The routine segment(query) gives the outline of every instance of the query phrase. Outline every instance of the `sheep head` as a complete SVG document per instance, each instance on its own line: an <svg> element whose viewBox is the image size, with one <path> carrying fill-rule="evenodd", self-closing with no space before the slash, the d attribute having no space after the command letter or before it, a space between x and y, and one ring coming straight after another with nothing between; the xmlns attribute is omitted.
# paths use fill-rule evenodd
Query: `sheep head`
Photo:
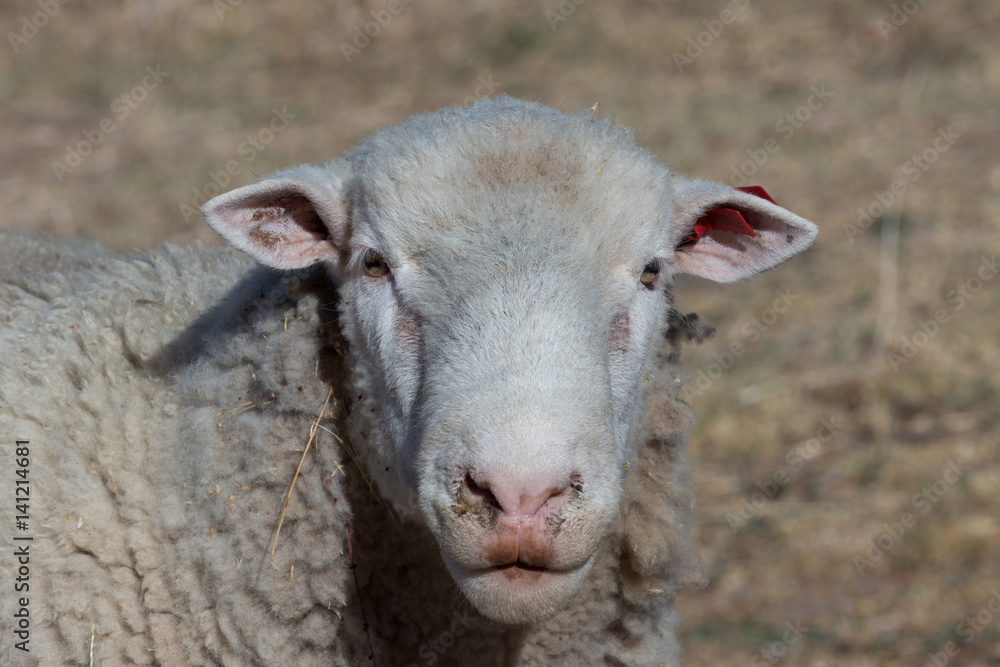
<svg viewBox="0 0 1000 667"><path fill-rule="evenodd" d="M504 624L537 622L564 607L584 582L600 542L618 513L630 458L642 433L647 387L667 319L673 275L682 271L724 283L747 278L804 250L818 233L813 224L760 197L718 184L679 177L633 143L630 133L585 114L567 115L539 105L502 98L417 116L374 134L343 158L318 166L297 166L211 200L203 207L208 223L229 242L271 267L289 270L324 263L341 290L341 326L349 342L360 402L352 412L368 467L384 496L425 523L439 542L445 563L465 595L482 613ZM741 212L745 227L725 221L724 209Z"/></svg>

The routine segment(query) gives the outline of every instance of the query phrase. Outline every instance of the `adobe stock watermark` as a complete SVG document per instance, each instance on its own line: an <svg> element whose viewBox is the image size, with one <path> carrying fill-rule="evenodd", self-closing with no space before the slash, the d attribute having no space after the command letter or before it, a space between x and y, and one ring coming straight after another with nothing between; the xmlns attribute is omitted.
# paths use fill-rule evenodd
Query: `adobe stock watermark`
<svg viewBox="0 0 1000 667"><path fill-rule="evenodd" d="M704 53L736 18L739 13L746 10L751 0L732 0L726 7L721 10L717 18L703 21L705 29L693 36L689 36L686 40L688 44L683 53L676 51L672 53L672 59L679 73L683 73L685 67L691 64Z"/></svg>
<svg viewBox="0 0 1000 667"><path fill-rule="evenodd" d="M990 591L991 596L977 612L968 616L955 627L955 633L963 639L963 644L968 645L993 622L996 616L1000 616L1000 590L994 588ZM951 663L951 659L958 656L962 649L956 641L947 641L940 652L927 653L928 660L923 667L945 667Z"/></svg>
<svg viewBox="0 0 1000 667"><path fill-rule="evenodd" d="M217 16L220 20L224 20L227 14L235 10L235 9L243 4L244 0L213 0L212 5L216 12Z"/></svg>
<svg viewBox="0 0 1000 667"><path fill-rule="evenodd" d="M812 118L812 114L822 108L825 103L835 94L826 88L825 83L812 86L808 97L804 103L791 112L785 114L775 122L775 131L781 134L781 141L787 141L792 138L797 130ZM745 185L750 177L754 175L760 167L764 166L770 158L780 150L779 140L773 137L768 137L758 149L748 149L746 153L749 159L745 160L738 166L732 166L731 186L739 187Z"/></svg>
<svg viewBox="0 0 1000 667"><path fill-rule="evenodd" d="M796 646L803 640L803 636L809 629L802 626L800 620L796 620L794 623L790 621L785 623L786 630L782 635L780 640L773 642L758 653L754 655L750 662L751 667L766 667L776 663L788 653L789 648Z"/></svg>
<svg viewBox="0 0 1000 667"><path fill-rule="evenodd" d="M347 62L351 63L352 59L363 51L391 22L395 16L399 15L412 0L388 0L382 9L370 9L372 19L356 25L352 29L352 43L341 41L339 47Z"/></svg>
<svg viewBox="0 0 1000 667"><path fill-rule="evenodd" d="M560 24L566 21L569 17L573 15L578 7L584 4L587 0L561 0L556 10L546 10L545 16L549 23L551 30L555 31Z"/></svg>
<svg viewBox="0 0 1000 667"><path fill-rule="evenodd" d="M19 53L20 49L28 44L28 42L58 14L61 6L67 5L71 0L36 0L36 4L39 10L30 15L22 16L19 22L19 29L16 33L12 31L8 32L8 39L15 54Z"/></svg>
<svg viewBox="0 0 1000 667"><path fill-rule="evenodd" d="M801 296L792 294L790 287L783 290L775 290L776 296L770 307L743 323L740 328L741 340L734 340L723 353L712 352L713 361L704 369L699 369L691 377L691 381L684 384L680 392L682 400L688 401L695 396L700 396L706 391L734 365L737 359L748 350L743 340L751 344L756 343L769 329Z"/></svg>
<svg viewBox="0 0 1000 667"><path fill-rule="evenodd" d="M182 202L178 205L185 222L189 222L191 218L200 215L200 206L210 199L222 193L235 177L242 173L243 169L261 152L297 117L284 106L280 109L272 108L272 116L267 125L239 144L236 153L241 159L233 159L226 163L224 170L209 172L209 180L200 188L192 188L194 195L190 204Z"/></svg>
<svg viewBox="0 0 1000 667"><path fill-rule="evenodd" d="M441 632L437 637L421 645L418 650L418 657L423 661L422 665L434 665L455 645L457 637L462 635L471 627L472 619L470 615L463 611L457 611L452 614L452 618L449 629ZM420 667L419 663L411 663L408 667Z"/></svg>
<svg viewBox="0 0 1000 667"><path fill-rule="evenodd" d="M930 318L918 322L918 328L908 336L902 336L898 351L886 351L886 360L893 371L897 372L911 361L939 332L944 324L951 322L952 316L948 308L938 308ZM951 311L957 313L964 309L971 300L984 289L985 285L996 276L1000 267L996 254L989 258L982 256L975 275L947 292L945 296L946 304L951 307Z"/></svg>
<svg viewBox="0 0 1000 667"><path fill-rule="evenodd" d="M823 445L832 440L844 426L834 418L828 419L822 418L815 436L806 442L788 451L784 458L785 465L778 467L772 475L756 484L760 490L742 498L738 510L727 513L726 520L732 531L736 532L746 526L761 510L767 503L775 498L783 487L799 475L807 463L819 456L822 452Z"/></svg>
<svg viewBox="0 0 1000 667"><path fill-rule="evenodd" d="M874 192L874 200L866 207L857 207L858 218L856 223L845 224L844 229L848 239L853 243L855 238L866 232L876 220L882 216L893 206L897 199L905 195L910 185L915 182L937 162L941 155L950 149L962 136L952 130L951 125L939 129L933 142L901 166L902 176L891 183L887 190Z"/></svg>
<svg viewBox="0 0 1000 667"><path fill-rule="evenodd" d="M497 81L493 79L491 70L479 76L477 80L477 85L473 93L464 99L462 103L463 106L468 106L474 103L478 99L485 96L491 96L502 86L502 82Z"/></svg>
<svg viewBox="0 0 1000 667"><path fill-rule="evenodd" d="M960 459L948 460L941 477L915 494L911 500L914 512L903 512L895 523L883 523L877 535L866 542L867 548L865 554L856 554L851 558L859 576L864 576L865 569L873 567L888 552L892 551L901 540L907 531L914 527L920 515L924 515L948 493L965 475L969 470Z"/></svg>
<svg viewBox="0 0 1000 667"><path fill-rule="evenodd" d="M95 128L82 131L83 139L73 145L67 145L64 161L53 161L52 168L58 182L62 183L64 176L80 166L85 158L101 145L106 138L117 130L118 124L130 116L148 96L154 90L171 74L161 69L159 65L145 67L147 74L132 89L113 100L110 106L111 115L101 119Z"/></svg>
<svg viewBox="0 0 1000 667"><path fill-rule="evenodd" d="M888 40L890 34L897 31L908 22L910 18L920 9L922 5L926 4L927 0L905 0L901 3L895 3L890 6L892 10L888 19L880 19L876 22L876 26L884 40Z"/></svg>

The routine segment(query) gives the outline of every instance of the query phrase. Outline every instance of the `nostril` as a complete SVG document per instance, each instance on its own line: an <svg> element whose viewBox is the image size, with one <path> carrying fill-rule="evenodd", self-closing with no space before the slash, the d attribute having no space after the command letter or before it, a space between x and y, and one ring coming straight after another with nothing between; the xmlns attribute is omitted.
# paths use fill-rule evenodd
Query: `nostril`
<svg viewBox="0 0 1000 667"><path fill-rule="evenodd" d="M465 485L470 494L481 499L485 502L494 507L503 510L499 502L488 486L488 482L481 485L473 478L470 471L465 477Z"/></svg>

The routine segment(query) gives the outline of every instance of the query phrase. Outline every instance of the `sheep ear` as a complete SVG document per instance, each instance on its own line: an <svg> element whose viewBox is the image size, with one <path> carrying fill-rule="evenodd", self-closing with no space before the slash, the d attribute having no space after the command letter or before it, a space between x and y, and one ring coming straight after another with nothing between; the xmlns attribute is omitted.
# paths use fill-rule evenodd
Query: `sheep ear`
<svg viewBox="0 0 1000 667"><path fill-rule="evenodd" d="M733 282L748 278L784 262L805 249L812 243L819 231L816 225L775 204L768 194L761 187L734 188L706 181L697 180L678 183L676 203L678 207L673 226L676 246L675 272L695 275L722 283Z"/></svg>
<svg viewBox="0 0 1000 667"><path fill-rule="evenodd" d="M220 195L207 202L202 208L207 223L231 245L245 252L264 264L278 269L293 269L305 267L320 261L337 258L346 236L346 211L344 188L349 172L348 164L341 160L322 166L302 165L275 173L257 182Z"/></svg>

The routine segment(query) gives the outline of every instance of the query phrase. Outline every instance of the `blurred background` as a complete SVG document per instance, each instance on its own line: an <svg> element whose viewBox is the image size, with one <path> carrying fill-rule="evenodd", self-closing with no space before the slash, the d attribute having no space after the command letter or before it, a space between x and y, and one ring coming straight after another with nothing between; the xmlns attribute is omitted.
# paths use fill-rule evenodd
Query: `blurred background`
<svg viewBox="0 0 1000 667"><path fill-rule="evenodd" d="M709 588L679 596L686 665L1000 665L1000 346L1000 297L1000 4L986 0L863 2L576 0L526 2L418 0L244 2L229 0L5 0L0 12L6 42L0 50L0 205L3 227L98 240L117 250L217 241L195 210L206 198L290 164L336 157L371 131L416 112L503 93L571 110L593 107L634 130L638 141L679 172L734 184L763 184L779 203L818 223L823 231L811 251L745 285L720 286L692 278L679 281L676 300L718 330L713 340L684 352L689 384L682 397L700 417L690 445L700 506L697 539L711 575Z"/></svg>

